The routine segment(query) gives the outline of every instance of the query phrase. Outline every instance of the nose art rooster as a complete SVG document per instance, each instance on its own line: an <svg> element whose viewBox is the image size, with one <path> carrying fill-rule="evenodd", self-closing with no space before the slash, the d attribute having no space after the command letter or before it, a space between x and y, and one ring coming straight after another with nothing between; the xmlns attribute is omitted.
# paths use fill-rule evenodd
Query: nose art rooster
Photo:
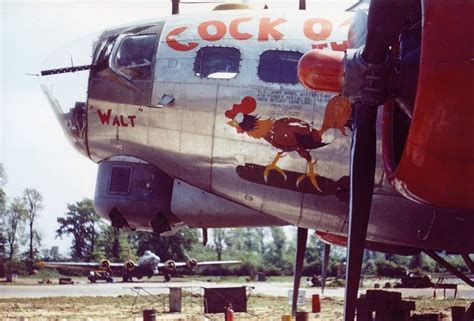
<svg viewBox="0 0 474 321"><path fill-rule="evenodd" d="M247 133L245 134L256 139L263 139L281 151L277 153L272 163L267 166L264 171L264 180L268 183L267 179L271 169L276 171L287 180L286 172L277 166L277 162L289 152L296 152L307 161L307 165L306 174L299 176L296 182L297 187L305 178L309 179L314 188L320 191L316 178L315 167L317 160L313 160L309 151L320 148L328 144L322 142L322 136L324 132L331 128L336 128L345 136L345 126L351 115L351 102L340 96L335 96L329 100L327 104L321 129L314 129L306 122L296 118L288 118L288 117L277 119L271 118L261 119L256 115L252 115L257 106L256 101L253 97L247 96L242 99L241 104L233 104L232 109L225 111L225 116L231 120L227 124L236 129L239 134Z"/></svg>

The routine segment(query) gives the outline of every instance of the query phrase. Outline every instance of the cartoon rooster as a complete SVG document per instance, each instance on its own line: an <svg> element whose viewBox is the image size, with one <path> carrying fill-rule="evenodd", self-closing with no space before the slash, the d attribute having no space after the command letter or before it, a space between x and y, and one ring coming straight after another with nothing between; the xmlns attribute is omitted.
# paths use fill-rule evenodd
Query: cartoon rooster
<svg viewBox="0 0 474 321"><path fill-rule="evenodd" d="M295 118L281 118L276 120L273 118L261 119L256 115L251 115L255 110L257 106L256 101L253 97L247 96L242 99L241 104L233 104L232 109L225 111L225 116L232 120L226 123L235 128L239 134L246 133L247 135L256 139L263 139L281 151L277 153L272 163L267 166L264 171L264 179L268 184L268 174L274 169L287 180L286 172L277 166L277 162L289 152L295 151L307 161L307 165L306 174L299 176L296 182L297 187L305 178L309 179L314 188L322 192L317 182L315 168L317 160L313 161L309 151L315 149L323 147L328 144L322 142L322 136L328 129L333 128L337 129L345 136L345 126L351 116L352 109L350 101L340 96L335 96L330 99L326 107L323 123L321 129L314 129L305 121Z"/></svg>

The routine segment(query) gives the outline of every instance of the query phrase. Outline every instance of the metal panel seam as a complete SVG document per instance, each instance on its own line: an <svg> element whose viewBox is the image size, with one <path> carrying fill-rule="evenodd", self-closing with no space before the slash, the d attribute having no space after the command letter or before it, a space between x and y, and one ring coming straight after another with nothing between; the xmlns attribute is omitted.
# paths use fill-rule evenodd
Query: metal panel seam
<svg viewBox="0 0 474 321"><path fill-rule="evenodd" d="M211 150L210 168L210 172L209 185L210 183L209 190L214 193L213 184L213 166L215 141L216 121L217 113L217 109L219 93L220 86L218 85L217 84L215 100L214 113L213 121L212 125L212 129Z"/></svg>

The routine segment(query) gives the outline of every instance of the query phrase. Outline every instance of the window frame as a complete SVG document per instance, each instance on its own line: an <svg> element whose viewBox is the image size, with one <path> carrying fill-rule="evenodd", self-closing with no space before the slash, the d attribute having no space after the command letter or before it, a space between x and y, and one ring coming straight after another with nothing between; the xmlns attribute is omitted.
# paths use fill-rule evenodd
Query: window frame
<svg viewBox="0 0 474 321"><path fill-rule="evenodd" d="M298 61L303 55L303 53L297 50L288 50L274 49L270 49L264 51L260 54L257 69L257 75L260 80L266 83L272 83L288 85L296 85L299 83L297 75L297 61L295 67L295 81L293 82L282 81L281 72L281 64L283 60L281 58L281 54L292 54L299 55ZM273 60L271 65L275 65L275 62L278 62L278 80L263 79L262 74L263 67L262 66L262 62L266 62L267 57L262 60L262 56L272 54L278 54L277 61Z"/></svg>
<svg viewBox="0 0 474 321"><path fill-rule="evenodd" d="M122 34L118 36L114 42L112 50L108 57L109 59L108 64L110 68L113 72L129 81L136 80L145 80L151 77L141 78L135 78L123 72L120 68L116 63L116 57L122 45L124 40L129 37L136 37L151 36L155 37L155 41L152 52L153 52L149 67L150 67L150 71L153 67L156 59L156 53L157 43L159 40L158 35L154 33L135 34L129 33L125 33L127 34ZM150 76L154 73L150 72Z"/></svg>
<svg viewBox="0 0 474 321"><path fill-rule="evenodd" d="M131 190L131 185L133 174L133 168L132 166L124 165L113 165L111 168L109 176L108 186L107 187L107 191L109 195L126 195L130 194ZM122 192L114 191L111 190L113 174L115 168L117 168L128 169L130 172L127 191Z"/></svg>
<svg viewBox="0 0 474 321"><path fill-rule="evenodd" d="M242 53L240 49L232 46L203 46L196 52L196 56L194 57L193 70L195 76L201 79L216 80L225 80L229 81L229 80L237 78L240 73L242 57ZM203 57L206 50L218 50L216 49L232 50L236 53L238 53L238 60L234 63L236 63L237 70L234 72L226 72L229 73L236 73L231 77L227 78L223 77L210 77L208 76L218 72L209 73L205 76L202 75L202 67ZM198 63L200 68L198 70ZM219 70L218 73L222 73Z"/></svg>

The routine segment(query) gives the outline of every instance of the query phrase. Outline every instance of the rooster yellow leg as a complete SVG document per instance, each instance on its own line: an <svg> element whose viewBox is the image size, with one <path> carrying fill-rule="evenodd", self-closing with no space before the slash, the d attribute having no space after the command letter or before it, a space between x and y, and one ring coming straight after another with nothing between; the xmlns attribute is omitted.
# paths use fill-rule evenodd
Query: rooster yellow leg
<svg viewBox="0 0 474 321"><path fill-rule="evenodd" d="M305 175L301 175L297 180L296 182L296 186L299 187L299 185L305 178L309 178L309 179L311 183L318 191L323 192L320 188L318 184L316 179L317 175L315 172L315 169L317 161L316 159L314 162L309 161L308 163L307 161L307 171Z"/></svg>
<svg viewBox="0 0 474 321"><path fill-rule="evenodd" d="M283 170L276 165L279 160L283 157L285 157L284 152L281 152L277 153L272 163L266 166L264 172L264 179L267 184L268 182L268 174L269 174L271 170L276 170L279 174L283 176L285 181L287 180L287 176L284 170Z"/></svg>

